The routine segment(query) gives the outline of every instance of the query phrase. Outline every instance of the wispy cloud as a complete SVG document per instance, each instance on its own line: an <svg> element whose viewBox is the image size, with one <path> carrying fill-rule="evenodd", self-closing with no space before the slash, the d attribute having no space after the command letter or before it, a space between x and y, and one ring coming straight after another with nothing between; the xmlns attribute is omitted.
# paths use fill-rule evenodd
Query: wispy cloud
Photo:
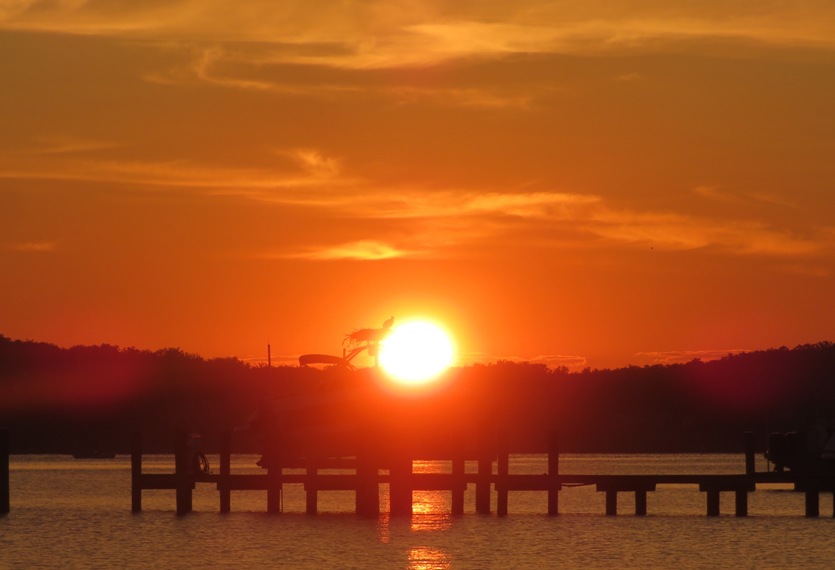
<svg viewBox="0 0 835 570"><path fill-rule="evenodd" d="M530 91L496 86L445 86L431 87L409 83L393 84L370 81L358 83L341 76L341 80L320 78L316 81L296 79L291 81L282 71L288 67L325 66L306 57L303 61L295 61L296 56L274 55L275 50L259 43L256 47L249 46L245 49L224 47L219 45L189 47L180 45L179 49L187 60L164 69L145 73L144 79L153 83L173 85L184 84L204 84L233 89L270 92L283 95L328 100L348 94L361 92L387 98L397 104L424 104L486 110L532 110L535 94Z"/></svg>
<svg viewBox="0 0 835 570"><path fill-rule="evenodd" d="M47 253L56 251L58 247L58 243L54 241L32 241L28 242L7 243L3 248L4 249L12 251L34 253Z"/></svg>
<svg viewBox="0 0 835 570"><path fill-rule="evenodd" d="M459 222L469 220L468 225L481 224L486 217L504 217L507 222L492 226L490 238L496 238L495 232L511 233L529 227L531 221L554 225L552 229L569 230L580 236L603 238L611 244L642 244L661 250L684 250L713 249L721 253L742 255L809 256L831 252L835 244L831 231L825 228L808 230L803 236L786 229L771 227L763 221L740 219L719 219L669 212L638 211L611 208L602 197L591 195L541 191L537 192L486 192L481 194L464 192L404 193L365 201L353 209L353 215L400 220L456 218Z"/></svg>
<svg viewBox="0 0 835 570"><path fill-rule="evenodd" d="M593 205L601 203L601 198L596 196L561 192L534 191L511 192L459 190L428 190L416 188L393 189L380 189L369 199L355 204L354 214L376 218L404 219L411 218L440 218L488 215L516 216L523 218L575 219L583 217L580 212Z"/></svg>
<svg viewBox="0 0 835 570"><path fill-rule="evenodd" d="M794 263L784 265L783 270L790 273L808 277L823 278L835 275L835 264L829 265L825 265L814 263L799 264Z"/></svg>
<svg viewBox="0 0 835 570"><path fill-rule="evenodd" d="M797 209L798 205L785 197L771 193L754 191L744 192L734 192L728 189L713 185L700 185L693 188L693 192L702 197L712 201L730 204L745 204L758 203L787 208Z"/></svg>
<svg viewBox="0 0 835 570"><path fill-rule="evenodd" d="M659 351L639 352L635 354L639 359L647 361L651 364L677 364L686 363L696 359L706 361L717 360L726 356L741 353L749 352L749 349L743 349L735 348L733 349L693 350L667 351Z"/></svg>
<svg viewBox="0 0 835 570"><path fill-rule="evenodd" d="M212 46L201 50L185 69L191 71L194 79L211 84L228 87L269 91L277 90L278 86L271 82L265 80L249 79L219 74L215 70L219 63L231 61L235 64L235 59L229 55L228 51L219 46ZM179 76L179 79L189 78L188 74L179 73L171 73L167 76L148 76L149 79L164 82L176 82L175 77ZM289 91L286 86L282 86L281 91Z"/></svg>
<svg viewBox="0 0 835 570"><path fill-rule="evenodd" d="M693 192L698 195L713 201L733 203L736 202L741 202L741 199L737 196L726 191L717 186L711 185L700 185L693 188Z"/></svg>
<svg viewBox="0 0 835 570"><path fill-rule="evenodd" d="M577 355L557 355L551 354L528 357L516 356L498 355L482 353L467 353L459 355L459 365L484 364L488 364L502 361L520 363L526 362L536 364L541 364L551 368L565 367L570 371L580 371L588 366L588 361L586 357Z"/></svg>
<svg viewBox="0 0 835 570"><path fill-rule="evenodd" d="M497 89L477 88L431 88L408 86L400 86L398 87L386 88L381 91L393 95L400 103L428 102L445 106L495 110L504 109L510 109L527 110L532 108L534 96L530 93L515 93Z"/></svg>
<svg viewBox="0 0 835 570"><path fill-rule="evenodd" d="M265 45L261 60L268 54L276 62L360 69L433 65L450 60L538 53L603 53L658 49L661 42L725 39L781 45L822 46L830 50L835 44L835 5L825 0L801 0L773 3L753 11L746 0L709 3L693 1L660 5L652 0L630 2L628 7L617 0L602 0L574 3L534 0L462 7L453 0L425 4L404 0L380 0L362 3L337 3L324 0L282 2L280 6L266 0L247 2L245 6L231 0L182 0L171 2L112 3L101 0L14 0L0 5L0 29L31 30L154 40L167 39L195 42L251 42Z"/></svg>
<svg viewBox="0 0 835 570"><path fill-rule="evenodd" d="M639 212L609 209L604 207L594 213L585 227L587 231L613 241L645 244L659 249L676 250L716 249L725 253L786 256L801 256L818 254L829 250L835 245L824 230L813 231L810 236L800 236L784 229L773 228L761 221L716 219L673 213Z"/></svg>
<svg viewBox="0 0 835 570"><path fill-rule="evenodd" d="M753 192L747 195L752 199L763 203L768 204L782 208L798 209L798 204L792 201L791 199L771 193L759 192Z"/></svg>
<svg viewBox="0 0 835 570"><path fill-rule="evenodd" d="M770 256L791 258L827 255L835 251L835 229L808 227L800 231L774 225L755 218L730 219L612 207L603 197L590 194L529 189L524 186L514 192L465 189L441 190L418 187L391 187L348 174L341 159L314 148L300 148L274 151L289 160L287 169L227 168L185 161L162 162L97 160L66 156L70 149L85 148L84 144L67 143L64 150L0 160L0 178L76 180L141 185L159 189L185 187L216 194L236 195L273 204L298 206L347 219L387 222L360 239L353 238L340 245L317 245L297 255L310 259L360 259L379 260L418 255L449 255L453 249L489 242L531 244L529 236L534 229L540 234L540 247L548 247L548 235L569 233L578 243L596 239L603 245L643 245L666 251L709 250L724 254ZM730 200L734 196L713 187L703 186L695 192L715 200Z"/></svg>
<svg viewBox="0 0 835 570"><path fill-rule="evenodd" d="M324 178L332 179L340 174L341 166L341 162L338 158L327 156L322 152L316 149L308 148L301 148L278 153L282 154L289 155L303 170L314 176Z"/></svg>
<svg viewBox="0 0 835 570"><path fill-rule="evenodd" d="M527 360L536 363L542 363L550 368L565 367L572 371L581 370L587 366L587 358L583 356L571 355L559 355L550 354L546 355L538 355Z"/></svg>
<svg viewBox="0 0 835 570"><path fill-rule="evenodd" d="M114 142L82 138L78 137L60 134L42 136L32 142L33 144L27 147L19 149L13 153L24 156L80 154L90 153L103 150L117 148L122 145Z"/></svg>
<svg viewBox="0 0 835 570"><path fill-rule="evenodd" d="M307 83L291 82L279 72L278 79L274 70L281 62L265 61L265 54L271 51L267 44L247 45L245 50L238 44L231 46L214 42L180 40L173 43L152 44L153 48L165 52L174 62L165 67L145 72L142 78L151 83L167 85L205 85L229 89L266 92L290 96L322 98L358 90L355 86L343 84L324 84L320 82Z"/></svg>
<svg viewBox="0 0 835 570"><path fill-rule="evenodd" d="M154 161L77 158L58 156L53 158L24 155L65 154L70 151L57 151L22 153L16 156L0 156L0 178L8 178L39 180L67 180L116 183L178 188L186 187L210 189L253 194L255 198L255 191L264 191L257 196L265 200L276 199L277 195L268 191L276 189L289 190L321 185L323 178L327 178L331 188L357 182L348 178L337 178L339 161L312 150L302 151L287 151L302 169L278 169L223 167L185 160Z"/></svg>
<svg viewBox="0 0 835 570"><path fill-rule="evenodd" d="M381 260L407 256L411 253L383 242L370 240L352 242L317 248L311 248L307 251L299 253L292 253L285 256L287 257L317 260L348 260L371 261Z"/></svg>

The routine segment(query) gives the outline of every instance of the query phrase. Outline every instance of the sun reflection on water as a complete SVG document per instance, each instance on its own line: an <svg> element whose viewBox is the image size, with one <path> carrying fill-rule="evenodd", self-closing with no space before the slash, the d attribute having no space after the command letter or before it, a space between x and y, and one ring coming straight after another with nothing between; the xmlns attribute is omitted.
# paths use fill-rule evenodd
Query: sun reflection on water
<svg viewBox="0 0 835 570"><path fill-rule="evenodd" d="M427 490L414 490L412 494L412 516L405 518L392 517L387 512L380 517L378 525L378 537L381 542L387 544L406 540L408 545L408 558L406 567L415 570L430 570L452 568L452 554L445 549L426 545L434 534L448 532L453 524L451 492L447 491ZM415 473L448 472L451 466L441 462L414 461L412 467ZM388 503L388 489L385 489L381 498Z"/></svg>
<svg viewBox="0 0 835 570"><path fill-rule="evenodd" d="M451 528L452 524L450 493L442 491L414 491L412 504L413 514L411 521L411 531L442 531Z"/></svg>
<svg viewBox="0 0 835 570"><path fill-rule="evenodd" d="M414 570L436 570L450 568L452 567L452 557L446 552L440 549L422 546L418 546L412 548L409 552L408 564L407 568Z"/></svg>

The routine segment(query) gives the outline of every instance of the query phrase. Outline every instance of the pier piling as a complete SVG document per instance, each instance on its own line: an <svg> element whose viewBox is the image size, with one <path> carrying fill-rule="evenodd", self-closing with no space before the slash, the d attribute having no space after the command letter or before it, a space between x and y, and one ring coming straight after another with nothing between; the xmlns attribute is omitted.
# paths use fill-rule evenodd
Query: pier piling
<svg viewBox="0 0 835 570"><path fill-rule="evenodd" d="M183 515L191 512L193 508L193 503L192 492L194 485L189 459L188 440L189 435L187 431L181 429L177 431L175 438L175 465L176 487L176 507L178 515Z"/></svg>
<svg viewBox="0 0 835 570"><path fill-rule="evenodd" d="M282 477L283 471L282 466L270 464L267 469L267 512L271 514L279 514L282 512L281 497L283 489Z"/></svg>
<svg viewBox="0 0 835 570"><path fill-rule="evenodd" d="M561 486L558 481L559 470L560 437L558 431L553 431L549 434L548 451L548 474L550 478L548 491L547 506L549 516L555 516L559 514L559 493Z"/></svg>
<svg viewBox="0 0 835 570"><path fill-rule="evenodd" d="M505 435L501 434L497 444L498 448L497 469L498 478L496 482L497 498L497 516L506 516L508 513L508 498L509 452L508 443Z"/></svg>
<svg viewBox="0 0 835 570"><path fill-rule="evenodd" d="M379 490L379 469L373 458L367 450L357 457L356 472L357 481L356 486L356 512L363 516L374 517L378 516L380 511Z"/></svg>
<svg viewBox="0 0 835 570"><path fill-rule="evenodd" d="M819 493L817 488L807 488L805 491L805 516L811 518L818 517L820 512L819 505Z"/></svg>
<svg viewBox="0 0 835 570"><path fill-rule="evenodd" d="M617 515L617 491L613 489L609 489L605 491L606 502L605 500L605 511L607 516L613 516Z"/></svg>
<svg viewBox="0 0 835 570"><path fill-rule="evenodd" d="M282 510L283 476L283 466L288 454L285 444L285 435L282 431L278 430L272 433L272 437L262 459L266 457L266 480L267 502L267 512L270 514L280 514Z"/></svg>
<svg viewBox="0 0 835 570"><path fill-rule="evenodd" d="M720 494L718 490L712 489L706 490L707 496L707 516L711 517L720 515Z"/></svg>
<svg viewBox="0 0 835 570"><path fill-rule="evenodd" d="M453 484L451 506L452 515L457 516L464 514L464 498L466 487L466 481L464 477L465 473L465 460L463 452L456 452L456 456L453 458L452 465Z"/></svg>
<svg viewBox="0 0 835 570"><path fill-rule="evenodd" d="M745 473L749 476L754 475L755 471L755 432L747 431L744 435L745 466Z"/></svg>
<svg viewBox="0 0 835 570"><path fill-rule="evenodd" d="M231 510L231 487L230 483L231 469L231 432L225 431L220 434L219 445L219 472L218 489L220 497L220 502L219 509L221 513L229 513Z"/></svg>
<svg viewBox="0 0 835 570"><path fill-rule="evenodd" d="M492 476L492 466L493 462L491 457L483 455L478 460L478 478L476 482L476 512L479 514L490 514L491 510L491 494L490 483Z"/></svg>
<svg viewBox="0 0 835 570"><path fill-rule="evenodd" d="M735 516L740 517L744 517L748 516L748 494L747 490L735 490Z"/></svg>
<svg viewBox="0 0 835 570"><path fill-rule="evenodd" d="M0 429L0 515L4 515L10 513L10 449L9 432L5 429Z"/></svg>
<svg viewBox="0 0 835 570"><path fill-rule="evenodd" d="M647 490L639 490L635 492L635 512L636 516L647 516Z"/></svg>
<svg viewBox="0 0 835 570"><path fill-rule="evenodd" d="M411 478L412 472L412 460L408 458L397 457L392 459L389 472L390 472L389 492L390 504L390 514L393 516L410 516L412 513L412 499L413 499Z"/></svg>
<svg viewBox="0 0 835 570"><path fill-rule="evenodd" d="M131 439L131 511L135 513L142 511L142 440L140 432L133 432Z"/></svg>
<svg viewBox="0 0 835 570"><path fill-rule="evenodd" d="M735 515L739 517L744 517L748 515L748 493L755 490L756 486L753 480L753 474L741 476L723 476L711 482L699 483L699 490L707 493L707 516L720 516L720 494L724 491L731 491L735 493Z"/></svg>
<svg viewBox="0 0 835 570"><path fill-rule="evenodd" d="M307 457L307 462L305 471L307 476L304 484L306 504L305 512L310 515L315 515L318 511L318 489L316 483L316 479L318 474L317 459L315 456Z"/></svg>

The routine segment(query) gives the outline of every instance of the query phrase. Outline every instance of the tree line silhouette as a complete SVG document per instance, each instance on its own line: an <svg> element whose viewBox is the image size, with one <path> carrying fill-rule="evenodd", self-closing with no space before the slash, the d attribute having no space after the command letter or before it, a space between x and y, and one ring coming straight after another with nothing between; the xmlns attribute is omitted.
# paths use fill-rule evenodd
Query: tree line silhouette
<svg viewBox="0 0 835 570"><path fill-rule="evenodd" d="M433 388L403 394L372 369L357 370L254 366L233 358L207 359L175 349L150 351L104 345L62 348L46 343L0 338L0 426L11 429L13 453L65 453L94 448L127 453L131 431L142 431L148 452L170 452L175 428L183 427L202 433L210 449L219 432L257 423L271 412L289 430L300 426L362 426L375 437L417 439L429 448L458 438L473 441L501 430L516 450L543 451L550 430L559 429L565 452L729 452L741 450L744 430L755 430L762 449L768 432L835 427L835 378L835 344L828 342L734 354L712 361L571 372L564 368L550 369L540 364L504 361L453 368ZM236 450L258 452L258 440L243 433Z"/></svg>

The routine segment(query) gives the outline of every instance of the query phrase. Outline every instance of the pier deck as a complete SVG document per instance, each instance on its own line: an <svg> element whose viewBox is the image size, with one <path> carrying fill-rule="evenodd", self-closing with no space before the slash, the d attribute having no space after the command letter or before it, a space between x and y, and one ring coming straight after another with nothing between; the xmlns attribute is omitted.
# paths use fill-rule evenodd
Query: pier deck
<svg viewBox="0 0 835 570"><path fill-rule="evenodd" d="M745 472L738 474L653 474L647 475L559 474L559 453L556 444L549 447L549 472L541 474L513 474L509 472L509 452L503 449L493 456L475 458L460 456L452 458L452 473L413 473L411 459L403 458L381 462L367 458L347 459L308 459L306 467L300 468L298 464L272 467L261 474L232 474L228 438L223 440L220 456L220 472L215 474L192 473L182 443L175 446L175 474L150 474L142 472L141 437L136 434L132 445L132 511L141 511L142 491L152 489L176 489L178 515L192 511L192 491L197 484L214 484L220 493L220 512L231 511L231 491L267 490L267 512L280 512L283 485L302 484L307 497L306 512L316 514L319 491L352 491L356 493L356 513L374 516L380 514L379 485L389 485L391 515L409 515L412 511L412 491L431 490L452 492L452 514L464 514L464 491L475 484L477 513L491 513L492 491L496 494L496 513L500 516L508 515L508 492L534 491L547 492L547 511L550 516L559 514L559 493L574 486L594 486L598 492L605 493L606 515L617 515L619 493L634 493L636 515L647 515L647 493L655 491L659 485L693 485L706 494L706 514L711 517L720 515L720 492L735 493L735 516L748 516L748 494L762 484L791 484L805 493L806 517L819 516L819 493L833 488L833 476L805 475L789 472L755 472L753 445L746 443ZM466 460L478 463L478 472L466 472ZM320 473L322 469L344 471L340 473Z"/></svg>

